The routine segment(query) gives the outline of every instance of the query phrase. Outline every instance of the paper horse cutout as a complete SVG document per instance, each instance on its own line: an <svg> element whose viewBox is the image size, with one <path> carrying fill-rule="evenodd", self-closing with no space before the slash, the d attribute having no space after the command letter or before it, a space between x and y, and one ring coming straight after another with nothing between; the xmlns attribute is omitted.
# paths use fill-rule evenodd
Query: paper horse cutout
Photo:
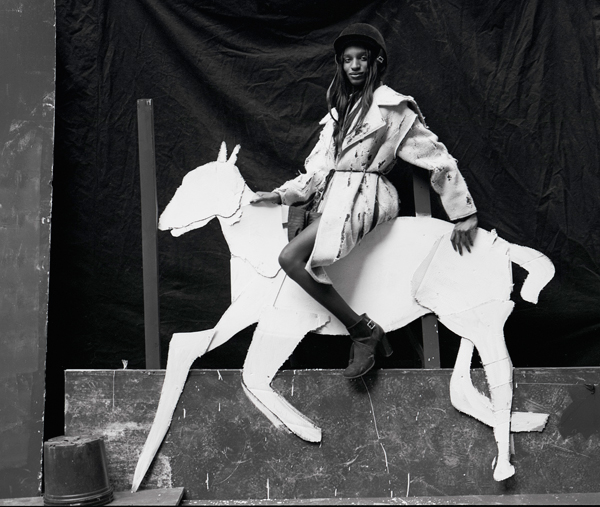
<svg viewBox="0 0 600 507"><path fill-rule="evenodd" d="M426 314L434 312L443 324L462 338L450 385L451 402L459 410L492 427L497 444L498 455L493 476L499 482L516 473L510 462L510 431L542 431L548 415L525 412L512 412L512 364L504 341L503 326L514 305L509 299L512 288L511 262L517 263L529 272L521 290L522 298L536 304L539 293L554 275L554 266L546 256L532 249L508 243L494 233L479 229L471 253L461 256L452 249L450 237L453 227L450 223L427 217L402 217L377 227L346 257L326 269L338 290L355 309L367 313L388 332L397 329ZM279 268L278 255L287 242L286 231L282 227L288 207L270 204L249 205L256 194L248 187L235 164L239 145L228 160L224 142L217 161L203 165L188 173L160 218L159 228L178 236L218 218L231 254L231 277L232 303L213 330L174 334L170 346L165 378L155 419L135 470L131 491L137 490L166 434L190 368L195 359L224 343L243 329L258 321L242 372L243 389L255 406L277 427L284 427L306 441L320 442L322 430L272 389L270 384L278 370L308 332L330 335L347 335L345 327L307 294ZM480 393L471 383L470 368L474 346L479 351L489 386L490 398Z"/></svg>

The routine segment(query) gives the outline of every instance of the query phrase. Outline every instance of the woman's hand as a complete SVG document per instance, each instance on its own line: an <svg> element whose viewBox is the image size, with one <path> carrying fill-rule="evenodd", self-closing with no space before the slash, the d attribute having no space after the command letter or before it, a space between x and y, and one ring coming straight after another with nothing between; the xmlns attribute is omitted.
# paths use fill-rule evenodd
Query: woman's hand
<svg viewBox="0 0 600 507"><path fill-rule="evenodd" d="M264 202L275 204L281 204L281 197L278 193L272 192L256 192L257 197L251 200L249 204L256 204Z"/></svg>
<svg viewBox="0 0 600 507"><path fill-rule="evenodd" d="M463 247L470 253L471 251L471 247L474 243L474 238L476 234L478 222L477 215L474 214L456 223L451 236L451 240L454 250L459 252L461 256L463 253Z"/></svg>

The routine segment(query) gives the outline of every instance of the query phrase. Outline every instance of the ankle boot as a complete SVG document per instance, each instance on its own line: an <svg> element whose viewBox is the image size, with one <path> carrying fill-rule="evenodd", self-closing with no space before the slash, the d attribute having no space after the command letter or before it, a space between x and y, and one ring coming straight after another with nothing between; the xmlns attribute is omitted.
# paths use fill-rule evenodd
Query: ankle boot
<svg viewBox="0 0 600 507"><path fill-rule="evenodd" d="M351 348L349 365L342 374L347 378L356 378L361 376L368 372L375 365L375 352L377 348L386 357L390 356L393 352L383 329L365 314L363 314L360 321L352 326L347 328L353 343Z"/></svg>

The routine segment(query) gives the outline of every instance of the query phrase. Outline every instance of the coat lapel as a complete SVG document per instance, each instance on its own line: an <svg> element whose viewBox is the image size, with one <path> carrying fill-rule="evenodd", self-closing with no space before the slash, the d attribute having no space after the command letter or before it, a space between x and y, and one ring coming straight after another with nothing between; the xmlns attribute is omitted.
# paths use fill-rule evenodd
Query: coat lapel
<svg viewBox="0 0 600 507"><path fill-rule="evenodd" d="M374 98L373 102L370 107L362 123L363 124L356 129L356 117L353 124L345 138L342 144L342 152L386 125L384 120L381 115L377 100Z"/></svg>

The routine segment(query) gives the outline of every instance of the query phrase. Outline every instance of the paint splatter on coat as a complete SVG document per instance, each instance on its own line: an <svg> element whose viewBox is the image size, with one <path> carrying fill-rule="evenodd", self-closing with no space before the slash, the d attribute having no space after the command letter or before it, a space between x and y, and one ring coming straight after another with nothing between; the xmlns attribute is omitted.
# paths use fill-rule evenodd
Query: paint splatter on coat
<svg viewBox="0 0 600 507"><path fill-rule="evenodd" d="M440 196L444 208L451 220L463 218L476 213L476 208L455 160L435 135L426 127L424 119L412 97L399 94L387 86L381 86L374 92L374 100L361 125L351 127L336 158L333 137L334 121L329 114L320 122L323 126L319 140L305 162L305 172L274 190L280 195L284 205L291 205L312 200L315 208L322 216L313 251L306 269L320 283L331 283L323 268L345 256L377 225L397 217L399 210L398 192L385 176L392 168L397 157L431 172L431 185Z"/></svg>

